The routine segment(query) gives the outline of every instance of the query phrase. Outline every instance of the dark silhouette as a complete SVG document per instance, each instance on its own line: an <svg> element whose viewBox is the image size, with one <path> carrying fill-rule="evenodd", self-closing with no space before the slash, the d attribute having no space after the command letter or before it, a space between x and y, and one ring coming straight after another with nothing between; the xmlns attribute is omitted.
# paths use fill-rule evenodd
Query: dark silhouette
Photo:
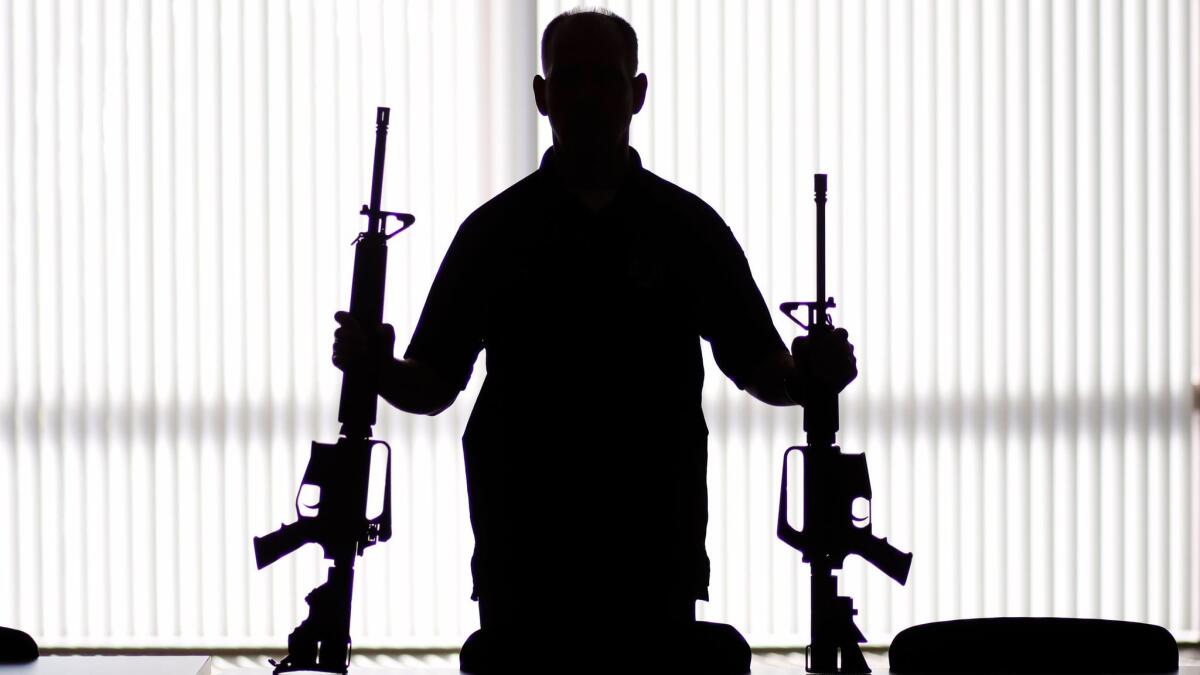
<svg viewBox="0 0 1200 675"><path fill-rule="evenodd" d="M777 332L738 242L718 214L701 199L646 170L628 142L630 121L646 101L647 77L637 73L637 36L625 21L605 11L576 11L554 19L542 36L542 76L533 77L534 100L554 131L554 142L536 171L486 203L463 221L442 262L403 360L391 358L392 331L338 312L333 361L347 372L366 367L378 373L379 394L400 410L437 415L465 388L479 352L486 349L487 376L463 437L470 513L476 544L471 563L482 628L462 646L461 667L468 672L551 669L588 670L659 666L701 672L741 673L749 670L750 647L731 626L695 621L695 601L708 598L709 562L705 551L707 431L701 406L701 338L710 342L717 365L739 388L772 405L794 405L785 383L802 392L819 380L838 391L857 374L846 332L813 334L799 370Z"/></svg>
<svg viewBox="0 0 1200 675"><path fill-rule="evenodd" d="M830 388L808 378L795 378L794 384L809 383L808 389L789 392L791 397L805 406L804 425L808 446L790 448L785 452L777 526L778 537L803 554L803 560L811 565L811 643L807 651L808 669L815 672L871 673L859 645L866 640L853 621L855 613L851 598L838 595L834 570L842 568L847 555L857 554L902 584L906 582L913 554L904 553L871 533L870 486L865 454L843 454L834 441L839 427L838 396L841 388ZM815 198L817 205L816 250L816 301L783 303L781 310L809 333L794 340L792 352L798 357L810 349L810 345L840 332L844 339L845 329L835 329L827 310L836 306L833 298L825 296L825 210L827 175L815 174ZM787 455L795 450L802 451L804 471L803 528L800 532L788 525ZM808 308L807 323L795 318L793 313L801 307ZM860 513L855 515L855 501L863 500Z"/></svg>
<svg viewBox="0 0 1200 675"><path fill-rule="evenodd" d="M1156 673L1178 671L1178 646L1166 628L1141 623L1092 619L1005 617L940 622L909 627L895 637L889 649L889 664L891 672L964 673Z"/></svg>
<svg viewBox="0 0 1200 675"><path fill-rule="evenodd" d="M31 636L19 630L0 626L0 664L16 664L32 662L39 657L39 651L36 643Z"/></svg>
<svg viewBox="0 0 1200 675"><path fill-rule="evenodd" d="M287 656L275 665L274 673L297 671L347 672L350 659L350 622L355 560L366 548L391 537L390 489L390 446L371 437L377 411L377 369L360 367L347 371L343 377L339 407L340 436L335 444L314 442L296 502L298 520L254 540L255 561L260 570L308 543L321 545L325 558L333 561L326 582L308 594L309 616L289 635ZM367 228L356 240L349 316L361 325L376 327L382 323L387 255L386 241L415 222L412 215L383 211L380 206L390 109L379 107L376 118L376 140L370 201L360 212L369 219ZM381 448L387 454L381 512L373 516L367 514L373 452ZM402 225L390 234L386 230L387 216L394 216ZM316 514L305 514L301 501ZM390 352L393 333L385 351Z"/></svg>

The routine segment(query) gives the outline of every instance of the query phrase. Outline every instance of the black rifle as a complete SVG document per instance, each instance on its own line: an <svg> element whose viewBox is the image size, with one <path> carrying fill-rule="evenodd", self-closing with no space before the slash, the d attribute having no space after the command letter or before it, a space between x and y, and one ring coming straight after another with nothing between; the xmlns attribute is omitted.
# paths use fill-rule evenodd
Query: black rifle
<svg viewBox="0 0 1200 675"><path fill-rule="evenodd" d="M297 520L253 541L257 566L260 570L308 543L320 544L326 559L332 560L327 581L306 595L310 615L288 636L288 655L275 665L275 673L301 670L346 673L349 667L351 642L349 632L355 558L368 547L391 537L390 446L371 437L377 410L376 372L357 368L343 374L338 420L342 424L336 444L312 443L311 453L296 500ZM382 322L388 239L412 225L414 216L380 210L389 108L377 108L376 137L370 203L359 211L368 218L368 228L354 240L355 256L349 312L371 337ZM382 508L376 517L367 514L372 455L379 445L387 456ZM306 486L312 486L316 504L305 504L306 510L316 510L316 515L304 515L300 502ZM388 215L400 221L402 227L388 234L384 228Z"/></svg>
<svg viewBox="0 0 1200 675"><path fill-rule="evenodd" d="M903 552L871 533L870 510L871 491L865 455L844 454L834 441L839 425L837 392L823 389L819 384L812 387L804 401L804 425L808 446L792 447L785 452L777 531L779 538L802 553L802 560L811 565L811 642L806 651L806 669L811 672L870 673L859 644L866 639L854 623L852 598L837 595L837 579L832 570L841 569L847 555L857 554L903 585L906 581L913 554ZM779 307L787 316L809 332L800 341L826 338L835 330L827 310L836 306L833 298L825 296L825 212L827 175L815 174L815 186L817 209L817 300L812 302L788 302ZM803 529L797 532L787 521L788 491L788 456L798 449L803 455ZM800 306L808 309L808 324L793 316ZM866 512L856 517L854 505L857 499Z"/></svg>

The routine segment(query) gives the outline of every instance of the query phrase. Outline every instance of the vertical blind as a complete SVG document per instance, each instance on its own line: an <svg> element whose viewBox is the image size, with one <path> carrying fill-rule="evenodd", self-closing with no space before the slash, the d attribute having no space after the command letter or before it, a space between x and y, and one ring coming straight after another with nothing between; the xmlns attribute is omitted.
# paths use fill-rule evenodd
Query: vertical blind
<svg viewBox="0 0 1200 675"><path fill-rule="evenodd" d="M1186 0L804 1L705 2L635 0L606 3L637 29L651 93L631 135L648 168L705 198L736 232L769 305L813 295L811 173L830 173L829 284L863 370L843 397L841 446L866 453L873 478L875 531L916 556L904 588L853 558L841 576L869 640L878 643L919 620L1010 614L1114 617L1164 624L1180 639L1200 639L1200 436L1194 389L1200 378L1200 10ZM339 373L328 362L333 311L346 305L358 207L367 197L374 106L393 107L384 207L416 214L417 226L392 241L385 315L405 342L455 227L473 208L532 170L551 137L530 96L541 28L567 5L559 2L258 0L0 0L0 539L0 624L22 627L48 646L280 646L306 610L302 596L324 578L316 547L256 572L249 540L295 518L291 506L311 440L334 440ZM455 646L477 625L468 568L471 545L459 437L484 372L483 363L454 407L434 419L382 410L376 434L393 445L395 538L360 559L352 630L358 647ZM735 624L757 645L802 645L808 641L808 569L773 533L783 449L803 441L800 411L765 407L725 381L706 355L712 594L701 615ZM797 331L777 314L785 340Z"/></svg>

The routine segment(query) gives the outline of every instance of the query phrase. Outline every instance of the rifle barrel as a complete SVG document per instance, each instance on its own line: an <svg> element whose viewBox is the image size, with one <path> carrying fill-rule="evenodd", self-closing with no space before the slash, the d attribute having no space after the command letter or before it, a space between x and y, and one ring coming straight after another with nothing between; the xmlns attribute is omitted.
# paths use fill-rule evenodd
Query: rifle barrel
<svg viewBox="0 0 1200 675"><path fill-rule="evenodd" d="M386 144L390 114L390 108L381 106L377 108L376 129L376 138L371 190L369 206L369 232L376 233L382 230L382 219L380 215L381 194L382 190Z"/></svg>
<svg viewBox="0 0 1200 675"><path fill-rule="evenodd" d="M817 325L826 325L826 309L825 265L826 261L825 250L825 206L827 198L827 174L814 174L815 201L817 205L816 245L816 313Z"/></svg>

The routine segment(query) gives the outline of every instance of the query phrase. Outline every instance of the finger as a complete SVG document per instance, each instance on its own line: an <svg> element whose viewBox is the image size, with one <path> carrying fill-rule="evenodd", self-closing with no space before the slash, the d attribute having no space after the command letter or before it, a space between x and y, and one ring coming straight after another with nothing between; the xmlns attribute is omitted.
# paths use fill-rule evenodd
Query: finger
<svg viewBox="0 0 1200 675"><path fill-rule="evenodd" d="M793 353L799 353L808 348L811 344L811 340L806 336L796 336L792 342L792 349Z"/></svg>
<svg viewBox="0 0 1200 675"><path fill-rule="evenodd" d="M834 336L843 340L848 340L848 331L843 328L838 328L833 332Z"/></svg>
<svg viewBox="0 0 1200 675"><path fill-rule="evenodd" d="M352 315L346 311L337 311L334 316L335 321L341 325L347 325L351 323L357 323Z"/></svg>

